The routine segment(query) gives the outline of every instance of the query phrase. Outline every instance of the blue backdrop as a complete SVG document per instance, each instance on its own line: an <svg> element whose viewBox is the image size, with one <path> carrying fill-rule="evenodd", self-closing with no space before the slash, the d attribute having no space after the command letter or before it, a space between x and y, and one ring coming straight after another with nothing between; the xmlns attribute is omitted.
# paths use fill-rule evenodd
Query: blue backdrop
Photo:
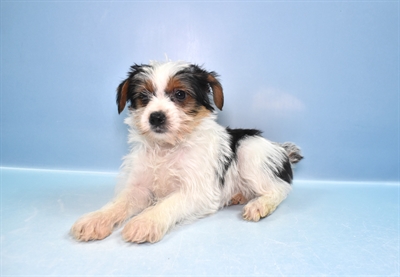
<svg viewBox="0 0 400 277"><path fill-rule="evenodd" d="M150 60L165 60L165 53L171 60L187 60L204 66L219 73L225 90L225 109L219 115L219 123L233 127L249 127L263 129L265 137L275 141L293 141L302 147L305 157L297 169L297 179L399 181L399 1L367 1L211 2L135 2L1 1L1 166L18 167L107 171L118 171L122 156L127 153L126 132L123 120L126 114L118 116L114 91L132 63L146 63Z"/></svg>

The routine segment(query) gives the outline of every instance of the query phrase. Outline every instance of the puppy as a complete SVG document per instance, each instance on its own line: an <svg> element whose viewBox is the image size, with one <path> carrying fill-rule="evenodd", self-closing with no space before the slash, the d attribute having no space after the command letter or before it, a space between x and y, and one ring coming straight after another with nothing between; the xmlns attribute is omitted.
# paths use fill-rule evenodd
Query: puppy
<svg viewBox="0 0 400 277"><path fill-rule="evenodd" d="M208 72L199 66L183 62L153 62L148 65L133 65L130 69L128 76L117 88L117 98L118 112L122 112L128 103L129 115L125 121L129 126L129 142L132 146L130 152L124 159L121 172L123 183L123 187L116 198L99 210L83 216L72 226L71 235L79 241L100 240L111 234L114 228L126 222L121 234L125 241L138 243L159 241L175 225L209 215L230 204L245 204L243 211L243 219L251 221L257 221L271 214L290 192L293 175L291 166L302 159L299 148L291 143L279 144L271 142L263 138L260 131L252 129L235 129L225 128L217 124L214 105L221 110L224 102L223 90L215 72Z"/></svg>

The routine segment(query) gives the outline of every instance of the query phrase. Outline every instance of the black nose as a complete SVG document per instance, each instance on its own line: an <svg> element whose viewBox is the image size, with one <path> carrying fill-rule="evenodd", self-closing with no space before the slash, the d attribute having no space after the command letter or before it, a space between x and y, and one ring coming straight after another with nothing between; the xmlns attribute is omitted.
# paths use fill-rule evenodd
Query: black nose
<svg viewBox="0 0 400 277"><path fill-rule="evenodd" d="M164 113L162 112L154 112L150 114L150 116L149 121L152 126L157 127L158 127L164 124L166 120L166 117Z"/></svg>

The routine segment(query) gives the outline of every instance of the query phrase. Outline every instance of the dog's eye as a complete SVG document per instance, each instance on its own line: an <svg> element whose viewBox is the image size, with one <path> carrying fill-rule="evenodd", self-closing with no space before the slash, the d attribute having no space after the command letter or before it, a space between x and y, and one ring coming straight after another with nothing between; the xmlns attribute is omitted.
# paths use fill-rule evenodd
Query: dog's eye
<svg viewBox="0 0 400 277"><path fill-rule="evenodd" d="M139 95L140 100L148 100L149 99L149 95L145 92L141 92Z"/></svg>
<svg viewBox="0 0 400 277"><path fill-rule="evenodd" d="M140 100L144 101L148 101L149 99L149 94L145 92L141 92L138 97L139 97Z"/></svg>
<svg viewBox="0 0 400 277"><path fill-rule="evenodd" d="M186 93L186 92L181 90L177 90L175 93L175 98L180 101L184 100L185 99L187 94Z"/></svg>

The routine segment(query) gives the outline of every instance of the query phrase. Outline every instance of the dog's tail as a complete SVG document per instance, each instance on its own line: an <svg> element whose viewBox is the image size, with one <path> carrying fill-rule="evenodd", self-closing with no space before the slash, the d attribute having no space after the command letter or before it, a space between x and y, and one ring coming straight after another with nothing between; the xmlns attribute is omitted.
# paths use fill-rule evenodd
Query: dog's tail
<svg viewBox="0 0 400 277"><path fill-rule="evenodd" d="M285 150L289 158L289 160L291 164L295 164L299 162L299 161L303 159L303 155L302 157L300 148L293 143L289 142L286 142L280 145L285 149Z"/></svg>

